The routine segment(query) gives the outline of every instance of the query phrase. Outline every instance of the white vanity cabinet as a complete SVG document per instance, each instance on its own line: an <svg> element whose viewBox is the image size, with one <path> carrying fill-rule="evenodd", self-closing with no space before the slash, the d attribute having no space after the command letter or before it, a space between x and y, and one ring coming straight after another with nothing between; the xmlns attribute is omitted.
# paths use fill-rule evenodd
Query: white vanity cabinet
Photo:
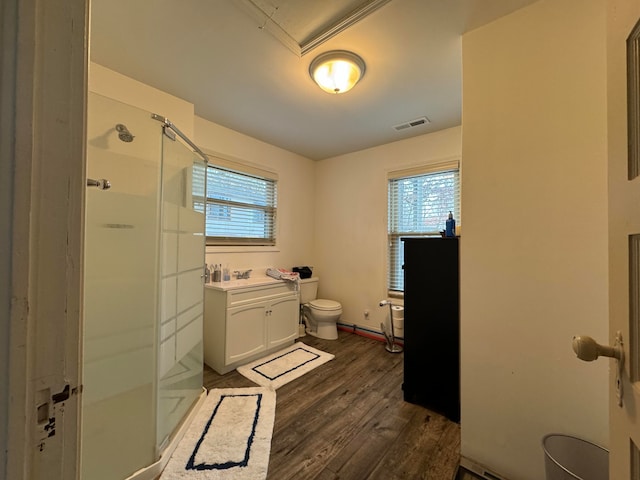
<svg viewBox="0 0 640 480"><path fill-rule="evenodd" d="M298 337L299 303L298 293L292 283L266 280L262 283L257 281L250 282L237 281L219 284L207 285L205 289L204 334L204 362L222 375L243 364L291 344Z"/></svg>

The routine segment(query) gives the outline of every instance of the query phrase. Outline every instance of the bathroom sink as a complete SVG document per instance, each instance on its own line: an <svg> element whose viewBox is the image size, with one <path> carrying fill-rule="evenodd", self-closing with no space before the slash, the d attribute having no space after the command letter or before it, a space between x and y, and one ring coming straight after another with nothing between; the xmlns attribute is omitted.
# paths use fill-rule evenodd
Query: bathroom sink
<svg viewBox="0 0 640 480"><path fill-rule="evenodd" d="M247 279L235 279L225 282L218 282L205 284L205 287L212 288L224 291L248 287L281 283L284 282L265 275L255 275Z"/></svg>

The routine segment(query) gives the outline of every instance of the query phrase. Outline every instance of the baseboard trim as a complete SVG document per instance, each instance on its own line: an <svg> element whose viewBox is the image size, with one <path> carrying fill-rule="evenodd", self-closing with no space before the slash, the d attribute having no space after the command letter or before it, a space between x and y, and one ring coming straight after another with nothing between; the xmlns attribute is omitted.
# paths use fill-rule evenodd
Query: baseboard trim
<svg viewBox="0 0 640 480"><path fill-rule="evenodd" d="M463 456L461 456L460 461L460 467L461 467L478 476L486 480L508 480L507 478L502 476L479 463L473 460Z"/></svg>
<svg viewBox="0 0 640 480"><path fill-rule="evenodd" d="M338 330L344 331L368 338L382 342L387 342L384 336L381 332L362 327L352 324L338 323L337 326ZM402 345L404 344L404 339L401 337L395 337L395 343Z"/></svg>

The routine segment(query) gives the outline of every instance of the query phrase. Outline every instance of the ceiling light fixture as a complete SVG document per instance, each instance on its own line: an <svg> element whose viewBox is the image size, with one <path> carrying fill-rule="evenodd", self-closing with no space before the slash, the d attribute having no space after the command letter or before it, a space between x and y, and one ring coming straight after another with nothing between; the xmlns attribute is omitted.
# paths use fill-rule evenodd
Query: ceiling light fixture
<svg viewBox="0 0 640 480"><path fill-rule="evenodd" d="M365 64L362 58L352 52L339 50L322 53L311 62L309 68L309 72L313 80L326 92L340 94L348 91L355 86L358 81L364 76L365 70Z"/></svg>

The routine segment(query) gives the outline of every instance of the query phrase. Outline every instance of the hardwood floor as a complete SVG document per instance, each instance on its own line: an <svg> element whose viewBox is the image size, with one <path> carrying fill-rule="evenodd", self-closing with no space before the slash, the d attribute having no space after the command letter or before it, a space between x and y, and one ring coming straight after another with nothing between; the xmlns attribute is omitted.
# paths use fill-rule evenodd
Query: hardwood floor
<svg viewBox="0 0 640 480"><path fill-rule="evenodd" d="M404 402L401 388L403 377L403 354L393 354L386 352L382 343L340 330L338 340L328 341L307 335L299 340L308 345L334 354L336 358L277 390L276 412L269 467L268 480L371 480L375 479L394 480L428 479L433 480L451 480L455 478L459 460L460 426L420 406ZM222 376L205 366L204 386L209 388L247 387L256 385L235 371Z"/></svg>
<svg viewBox="0 0 640 480"><path fill-rule="evenodd" d="M460 468L457 475L456 480L483 480L483 478L463 468Z"/></svg>

